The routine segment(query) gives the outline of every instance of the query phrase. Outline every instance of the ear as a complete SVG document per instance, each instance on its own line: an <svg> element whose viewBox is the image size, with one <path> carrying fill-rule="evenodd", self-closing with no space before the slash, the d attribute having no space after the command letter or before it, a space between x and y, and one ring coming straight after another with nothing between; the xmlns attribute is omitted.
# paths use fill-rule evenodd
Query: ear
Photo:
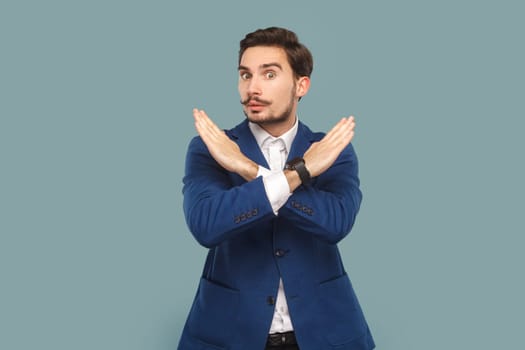
<svg viewBox="0 0 525 350"><path fill-rule="evenodd" d="M303 76L299 78L296 85L296 96L300 98L301 97L307 94L308 91L310 86L310 78L306 76Z"/></svg>

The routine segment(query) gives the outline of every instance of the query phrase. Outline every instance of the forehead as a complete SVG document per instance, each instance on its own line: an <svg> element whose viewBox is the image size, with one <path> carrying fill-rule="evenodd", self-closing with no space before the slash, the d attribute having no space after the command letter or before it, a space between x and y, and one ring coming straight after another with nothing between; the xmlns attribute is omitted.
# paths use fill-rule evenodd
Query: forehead
<svg viewBox="0 0 525 350"><path fill-rule="evenodd" d="M251 70L256 70L260 69L266 65L274 63L279 64L286 72L286 70L290 71L291 69L290 65L289 65L285 50L283 48L271 46L254 46L256 47L251 47L245 50L241 58L240 65L247 68Z"/></svg>

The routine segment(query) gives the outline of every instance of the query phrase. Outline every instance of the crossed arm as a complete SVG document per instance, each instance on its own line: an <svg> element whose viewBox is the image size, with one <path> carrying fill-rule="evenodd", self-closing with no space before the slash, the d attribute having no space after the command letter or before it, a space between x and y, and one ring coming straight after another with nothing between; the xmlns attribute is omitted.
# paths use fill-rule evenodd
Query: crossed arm
<svg viewBox="0 0 525 350"><path fill-rule="evenodd" d="M184 210L189 228L199 243L207 247L212 247L249 228L275 216L274 212L266 196L262 178L257 176L259 166L243 154L236 143L214 124L204 111L194 110L195 124L200 137L192 140L186 161L186 175L184 179ZM303 156L306 165L312 176L317 178L315 186L307 186L295 191L301 184L299 177L295 171L284 170L292 196L279 212L279 216L285 217L297 227L326 241L336 243L347 235L353 224L361 202L361 195L357 171L357 159L349 142L353 136L354 123L352 118L342 118L321 141L313 143ZM234 172L248 181L241 186L231 187L231 181L228 174ZM233 218L246 215L246 221L238 222Z"/></svg>
<svg viewBox="0 0 525 350"><path fill-rule="evenodd" d="M246 180L251 181L257 177L258 169L258 165L243 154L237 144L228 138L228 137L208 116L203 110L194 109L193 114L197 131L203 140L212 156L224 169L238 174ZM340 154L347 146L351 141L354 135L355 122L354 117L350 117L341 119L324 137L321 141L312 144L310 148L306 151L303 157L306 167L312 177L316 177L325 172L335 161ZM298 175L295 171L285 170L284 172L291 192L300 186L301 182Z"/></svg>

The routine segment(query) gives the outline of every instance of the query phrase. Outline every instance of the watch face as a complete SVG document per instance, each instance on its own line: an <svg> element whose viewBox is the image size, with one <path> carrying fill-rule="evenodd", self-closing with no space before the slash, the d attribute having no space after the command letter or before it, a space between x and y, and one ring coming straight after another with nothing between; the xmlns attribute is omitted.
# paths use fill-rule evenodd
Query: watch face
<svg viewBox="0 0 525 350"><path fill-rule="evenodd" d="M296 158L287 163L286 169L298 171L297 172L303 184L307 184L310 182L311 178L309 173L305 166L304 159L300 157Z"/></svg>

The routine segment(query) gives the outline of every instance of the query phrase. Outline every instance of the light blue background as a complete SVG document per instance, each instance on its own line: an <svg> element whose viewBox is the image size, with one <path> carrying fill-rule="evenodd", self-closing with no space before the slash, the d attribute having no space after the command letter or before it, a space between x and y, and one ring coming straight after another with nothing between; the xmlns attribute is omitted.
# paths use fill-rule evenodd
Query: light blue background
<svg viewBox="0 0 525 350"><path fill-rule="evenodd" d="M328 130L342 115L355 114L358 127L354 143L359 157L364 202L352 234L340 244L343 257L380 350L515 349L522 347L525 285L523 275L524 223L524 72L524 6L518 1L265 1L1 1L0 12L0 349L174 350L194 294L206 251L192 239L183 219L181 185L186 147L194 132L191 110L194 106L206 109L222 128L232 127L244 118L238 103L236 70L238 42L249 31L273 25L290 27L313 52L315 60L312 88L300 104L300 118L316 130Z"/></svg>

